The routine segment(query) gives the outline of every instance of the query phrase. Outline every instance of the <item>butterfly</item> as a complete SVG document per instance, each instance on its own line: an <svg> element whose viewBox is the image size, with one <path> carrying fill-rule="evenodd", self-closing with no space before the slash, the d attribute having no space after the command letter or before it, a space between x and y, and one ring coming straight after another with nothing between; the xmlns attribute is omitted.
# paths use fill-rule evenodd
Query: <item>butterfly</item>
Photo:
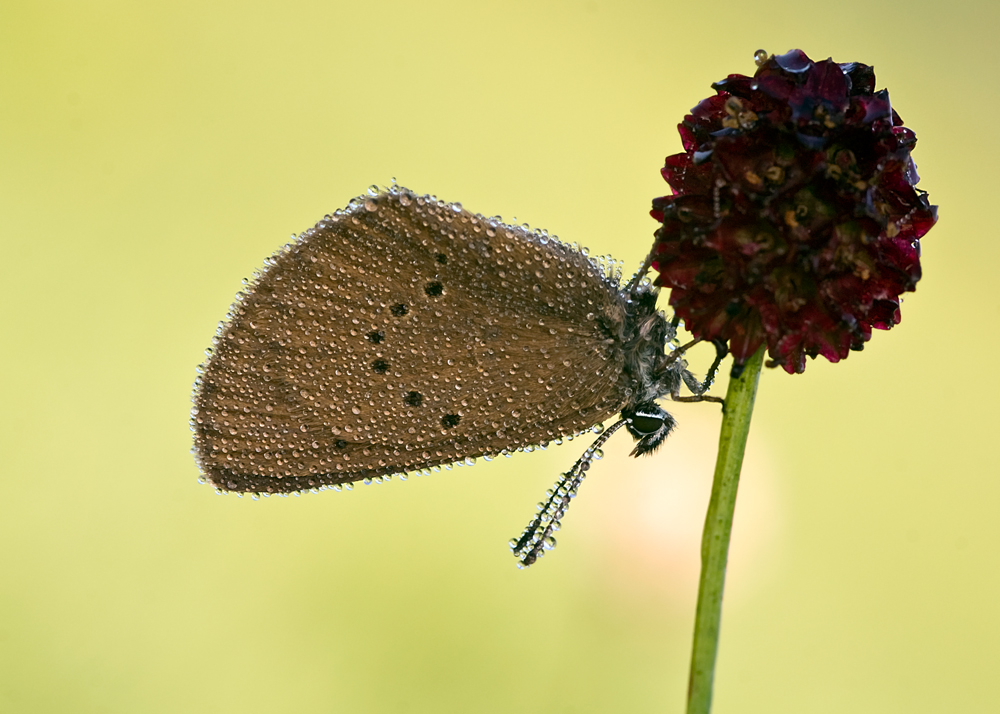
<svg viewBox="0 0 1000 714"><path fill-rule="evenodd" d="M717 344L717 359L703 382L694 377L682 356L689 345L676 346L677 319L670 321L656 308L658 291L645 276L650 261L623 286L619 264L608 258L598 259L541 231L468 212L461 206L395 186L354 200L276 252L238 297L217 333L195 386L191 418L195 457L204 479L221 491L278 494L373 482L559 442L591 430L604 432L554 487L530 525L510 546L524 566L555 545L552 535L605 440L622 427L635 438L634 456L651 453L668 437L676 422L656 401L668 396L680 401L723 400L705 395L725 354L725 344ZM693 394L680 397L682 383ZM619 417L606 431L603 421Z"/></svg>

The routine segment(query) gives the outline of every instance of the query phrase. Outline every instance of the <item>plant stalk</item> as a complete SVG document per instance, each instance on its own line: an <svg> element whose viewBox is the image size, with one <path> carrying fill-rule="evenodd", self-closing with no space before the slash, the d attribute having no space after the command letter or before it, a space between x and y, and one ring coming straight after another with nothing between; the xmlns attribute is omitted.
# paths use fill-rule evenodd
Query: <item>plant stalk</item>
<svg viewBox="0 0 1000 714"><path fill-rule="evenodd" d="M741 376L729 380L713 485L702 538L701 559L702 563L695 623L688 696L687 714L709 714L711 706L714 672L717 656L726 566L739 479L765 348L763 347L746 363Z"/></svg>

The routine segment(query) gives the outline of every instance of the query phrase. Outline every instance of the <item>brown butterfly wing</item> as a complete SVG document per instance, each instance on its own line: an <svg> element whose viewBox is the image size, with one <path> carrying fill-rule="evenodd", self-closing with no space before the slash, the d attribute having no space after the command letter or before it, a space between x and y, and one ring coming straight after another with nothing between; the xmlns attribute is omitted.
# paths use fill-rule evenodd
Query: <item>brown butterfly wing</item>
<svg viewBox="0 0 1000 714"><path fill-rule="evenodd" d="M587 428L621 410L628 392L620 336L625 316L616 288L586 256L564 244L401 189L371 197L326 220L275 255L254 285L234 305L196 388L192 417L196 454L204 475L218 488L235 491L288 492L415 470L537 444Z"/></svg>

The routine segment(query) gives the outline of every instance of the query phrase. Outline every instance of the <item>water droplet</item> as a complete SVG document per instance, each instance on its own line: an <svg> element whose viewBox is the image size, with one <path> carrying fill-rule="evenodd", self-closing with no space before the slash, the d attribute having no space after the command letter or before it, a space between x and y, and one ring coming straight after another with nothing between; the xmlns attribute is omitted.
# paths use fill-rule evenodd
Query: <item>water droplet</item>
<svg viewBox="0 0 1000 714"><path fill-rule="evenodd" d="M760 67L764 65L768 58L768 53L762 49L758 49L754 54L755 64Z"/></svg>

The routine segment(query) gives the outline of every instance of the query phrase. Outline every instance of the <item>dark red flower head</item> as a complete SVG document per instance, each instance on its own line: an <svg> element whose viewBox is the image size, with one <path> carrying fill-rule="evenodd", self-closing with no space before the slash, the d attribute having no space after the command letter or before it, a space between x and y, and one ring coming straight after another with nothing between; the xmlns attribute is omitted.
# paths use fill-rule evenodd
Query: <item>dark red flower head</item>
<svg viewBox="0 0 1000 714"><path fill-rule="evenodd" d="M654 200L652 216L664 224L657 230L653 259L658 284L671 288L670 304L696 338L727 340L738 366L766 342L772 366L780 365L790 373L804 371L806 357L821 355L834 362L863 347L873 328L888 329L900 321L899 294L913 290L920 277L919 240L938 219L924 192L914 188L919 179L909 154L917 139L891 107L886 89L876 93L873 68L857 63L813 62L800 50L779 56L761 57L754 77L735 74L713 85L717 94L700 102L679 126L685 152L667 157L662 174L674 193Z"/></svg>

